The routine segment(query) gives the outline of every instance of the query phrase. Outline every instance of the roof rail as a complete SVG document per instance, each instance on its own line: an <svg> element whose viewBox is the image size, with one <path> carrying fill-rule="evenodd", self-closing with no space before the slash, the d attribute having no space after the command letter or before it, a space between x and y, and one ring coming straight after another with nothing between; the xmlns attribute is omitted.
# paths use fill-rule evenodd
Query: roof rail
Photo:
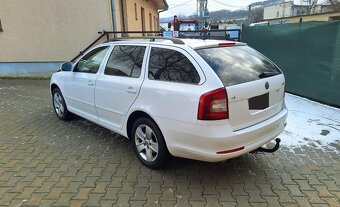
<svg viewBox="0 0 340 207"><path fill-rule="evenodd" d="M159 39L160 40L169 40L173 42L175 44L186 44L183 41L177 38L165 37L146 37L142 36L144 37L131 37L115 38L111 39L106 41L106 43L108 42L121 41L128 40L141 39L145 40L144 39L151 41L149 42L154 42L154 41Z"/></svg>

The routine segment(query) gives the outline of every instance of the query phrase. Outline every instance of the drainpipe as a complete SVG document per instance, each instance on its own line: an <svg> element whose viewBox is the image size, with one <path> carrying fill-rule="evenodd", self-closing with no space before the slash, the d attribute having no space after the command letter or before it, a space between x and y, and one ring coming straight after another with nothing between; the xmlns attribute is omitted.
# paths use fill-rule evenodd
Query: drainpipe
<svg viewBox="0 0 340 207"><path fill-rule="evenodd" d="M121 29L124 33L121 35L125 35L125 32L127 28L126 29L125 20L125 15L124 11L125 13L124 9L123 0L119 0L119 7L121 23L121 28L123 29Z"/></svg>
<svg viewBox="0 0 340 207"><path fill-rule="evenodd" d="M116 24L116 14L117 16L115 5L115 0L111 0L111 5L112 15L113 31L115 32L117 31ZM114 38L116 38L116 33L114 33Z"/></svg>

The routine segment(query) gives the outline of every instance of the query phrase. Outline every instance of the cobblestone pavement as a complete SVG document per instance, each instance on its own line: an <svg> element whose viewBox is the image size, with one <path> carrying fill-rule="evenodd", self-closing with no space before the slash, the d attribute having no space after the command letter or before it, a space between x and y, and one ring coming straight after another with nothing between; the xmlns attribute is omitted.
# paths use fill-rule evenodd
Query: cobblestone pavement
<svg viewBox="0 0 340 207"><path fill-rule="evenodd" d="M331 148L319 149L309 146L304 146L293 148L283 147L275 154L248 154L223 163L207 163L183 159L174 158L164 170L155 171L143 167L136 157L128 140L99 126L78 117L69 122L63 122L57 119L52 109L48 85L48 81L8 80L0 80L0 205L21 206L99 206L215 206L339 206L340 186L339 142L333 143Z"/></svg>

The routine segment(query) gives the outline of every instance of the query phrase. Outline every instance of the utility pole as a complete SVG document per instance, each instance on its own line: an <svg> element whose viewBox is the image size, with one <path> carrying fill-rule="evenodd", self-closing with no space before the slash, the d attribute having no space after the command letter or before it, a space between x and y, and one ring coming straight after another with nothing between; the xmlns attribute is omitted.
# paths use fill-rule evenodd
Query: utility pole
<svg viewBox="0 0 340 207"><path fill-rule="evenodd" d="M207 8L208 0L197 0L197 14L199 22L199 29L203 29L204 28L207 21L208 16L209 18L209 13Z"/></svg>

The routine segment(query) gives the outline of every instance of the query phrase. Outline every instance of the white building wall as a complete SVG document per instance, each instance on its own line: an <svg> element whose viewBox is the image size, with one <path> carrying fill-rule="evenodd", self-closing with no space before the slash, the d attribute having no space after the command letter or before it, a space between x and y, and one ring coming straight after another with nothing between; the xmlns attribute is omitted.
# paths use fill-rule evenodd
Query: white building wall
<svg viewBox="0 0 340 207"><path fill-rule="evenodd" d="M293 9L294 3L292 0L291 2L287 2L271 6L265 7L264 10L264 19L272 19L276 18L289 17L293 15Z"/></svg>

